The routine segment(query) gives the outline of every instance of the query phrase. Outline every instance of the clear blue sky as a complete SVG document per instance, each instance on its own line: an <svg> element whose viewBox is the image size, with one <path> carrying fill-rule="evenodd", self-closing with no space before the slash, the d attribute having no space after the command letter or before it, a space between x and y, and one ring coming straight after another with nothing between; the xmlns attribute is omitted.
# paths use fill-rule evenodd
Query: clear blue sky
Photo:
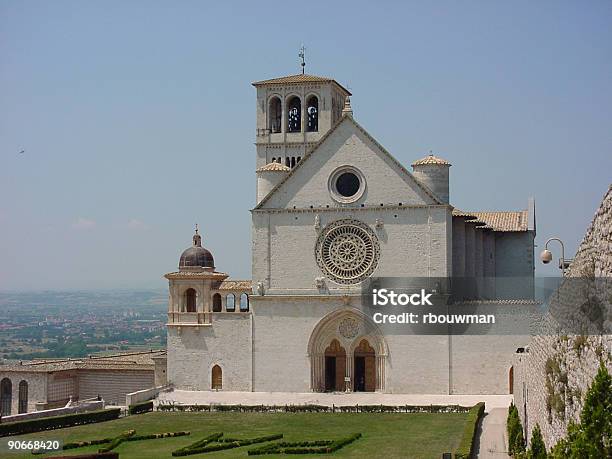
<svg viewBox="0 0 612 459"><path fill-rule="evenodd" d="M162 274L175 268L180 252L191 243L193 224L199 222L218 269L238 278L250 278L250 210L254 203L255 91L250 82L299 72L297 53L301 42L307 46L307 72L333 77L352 89L355 118L406 166L430 150L451 161L451 202L463 210L525 209L529 195L537 199L539 253L547 236L560 236L574 252L612 178L612 1L330 2L61 1L45 2L0 0L0 289L163 287ZM556 273L556 269L538 267L538 274Z"/></svg>

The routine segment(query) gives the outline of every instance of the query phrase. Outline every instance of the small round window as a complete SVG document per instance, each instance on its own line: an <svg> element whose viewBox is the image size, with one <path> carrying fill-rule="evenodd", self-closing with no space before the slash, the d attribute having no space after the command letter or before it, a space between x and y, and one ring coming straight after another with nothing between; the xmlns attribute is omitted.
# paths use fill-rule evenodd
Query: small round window
<svg viewBox="0 0 612 459"><path fill-rule="evenodd" d="M351 197L355 195L359 190L360 186L360 181L357 175L351 172L342 172L338 177L335 184L336 190L341 196L346 197Z"/></svg>
<svg viewBox="0 0 612 459"><path fill-rule="evenodd" d="M334 171L330 176L328 185L330 193L335 200L341 203L351 203L360 199L365 191L365 179L362 173L357 169L351 166L342 166Z"/></svg>

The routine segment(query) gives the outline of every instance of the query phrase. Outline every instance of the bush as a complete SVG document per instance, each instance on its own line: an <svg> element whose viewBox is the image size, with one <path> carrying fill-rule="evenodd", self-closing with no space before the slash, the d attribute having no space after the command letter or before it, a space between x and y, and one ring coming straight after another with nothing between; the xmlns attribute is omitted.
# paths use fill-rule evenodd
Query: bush
<svg viewBox="0 0 612 459"><path fill-rule="evenodd" d="M135 441L144 440L157 439L173 437L187 436L190 435L190 431L180 431L178 432L169 432L153 434L142 435L138 435L128 438L127 437L127 441Z"/></svg>
<svg viewBox="0 0 612 459"><path fill-rule="evenodd" d="M506 424L508 439L508 450L509 454L514 455L525 451L525 443L523 435L523 431L519 416L518 410L514 404L511 404L508 411L507 426Z"/></svg>
<svg viewBox="0 0 612 459"><path fill-rule="evenodd" d="M118 453L114 452L109 452L105 453L89 453L81 455L59 456L54 456L53 459L118 459L119 457Z"/></svg>
<svg viewBox="0 0 612 459"><path fill-rule="evenodd" d="M530 448L528 454L528 459L547 459L547 454L546 449L541 432L540 425L536 424L532 432L532 435L530 443Z"/></svg>
<svg viewBox="0 0 612 459"><path fill-rule="evenodd" d="M612 457L612 379L606 367L602 362L594 379L586 394L579 425L571 422L568 428L568 436L557 444L551 451L551 458L600 458Z"/></svg>
<svg viewBox="0 0 612 459"><path fill-rule="evenodd" d="M460 459L467 459L472 457L474 441L477 431L477 427L480 420L484 414L485 405L484 402L480 402L472 407L469 412L467 417L466 426L460 443L455 453L455 458Z"/></svg>
<svg viewBox="0 0 612 459"><path fill-rule="evenodd" d="M332 453L353 442L360 438L363 435L360 433L356 433L347 437L336 440L319 440L295 442L279 442L267 445L257 448L248 451L248 455L283 454L327 454Z"/></svg>
<svg viewBox="0 0 612 459"><path fill-rule="evenodd" d="M101 448L98 452L101 453L109 452L118 446L128 438L135 435L135 430L130 430L121 434L116 437L107 445Z"/></svg>
<svg viewBox="0 0 612 459"><path fill-rule="evenodd" d="M142 403L133 404L129 406L128 412L130 415L139 414L147 412L153 411L153 402L151 399L150 401L140 402Z"/></svg>
<svg viewBox="0 0 612 459"><path fill-rule="evenodd" d="M312 404L306 405L179 405L172 403L160 403L157 407L158 411L170 412L174 411L183 412L278 412L296 413L303 412L332 413L338 412L347 413L374 412L407 413L468 413L471 408L457 405L375 405L333 406L316 405Z"/></svg>
<svg viewBox="0 0 612 459"><path fill-rule="evenodd" d="M236 448L253 444L271 441L279 439L283 437L283 434L277 434L247 439L229 439L218 440L223 434L213 434L205 439L183 448L172 453L173 456L182 456L205 453L223 450ZM217 439L210 440L203 444L198 446L199 443L214 436L217 435ZM218 441L220 443L212 444L208 444L214 441Z"/></svg>
<svg viewBox="0 0 612 459"><path fill-rule="evenodd" d="M216 441L223 435L222 431L217 433L214 433L204 438L184 447L179 449L172 452L172 456L183 456L194 453L189 453L189 451L194 449L203 447L214 441Z"/></svg>
<svg viewBox="0 0 612 459"><path fill-rule="evenodd" d="M0 437L24 434L48 430L58 429L73 426L100 422L112 420L118 418L120 414L120 408L115 408L82 413L72 414L14 422L0 424Z"/></svg>

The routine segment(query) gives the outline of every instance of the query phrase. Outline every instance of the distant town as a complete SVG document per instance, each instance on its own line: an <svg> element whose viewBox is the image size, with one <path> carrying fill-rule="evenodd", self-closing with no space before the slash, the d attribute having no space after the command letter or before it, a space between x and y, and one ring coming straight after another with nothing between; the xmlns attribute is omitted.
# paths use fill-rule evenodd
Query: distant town
<svg viewBox="0 0 612 459"><path fill-rule="evenodd" d="M166 348L166 326L167 292L160 290L141 291L121 290L104 291L48 291L32 293L0 293L0 360L15 360L78 357L111 353Z"/></svg>

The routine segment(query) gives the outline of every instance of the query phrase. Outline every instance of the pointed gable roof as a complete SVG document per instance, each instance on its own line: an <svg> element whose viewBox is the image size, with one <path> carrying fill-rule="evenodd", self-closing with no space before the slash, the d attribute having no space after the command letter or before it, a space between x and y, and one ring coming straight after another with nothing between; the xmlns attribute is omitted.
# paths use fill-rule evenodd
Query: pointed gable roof
<svg viewBox="0 0 612 459"><path fill-rule="evenodd" d="M360 125L356 122L352 116L343 115L333 127L319 140L315 146L306 153L302 159L267 195L253 210L262 209L264 206L289 179L306 163L323 143L337 130L339 126L346 122L351 123L361 132L393 163L398 167L403 174L408 177L432 199L435 204L444 204L431 190L420 182L390 153L373 137Z"/></svg>

